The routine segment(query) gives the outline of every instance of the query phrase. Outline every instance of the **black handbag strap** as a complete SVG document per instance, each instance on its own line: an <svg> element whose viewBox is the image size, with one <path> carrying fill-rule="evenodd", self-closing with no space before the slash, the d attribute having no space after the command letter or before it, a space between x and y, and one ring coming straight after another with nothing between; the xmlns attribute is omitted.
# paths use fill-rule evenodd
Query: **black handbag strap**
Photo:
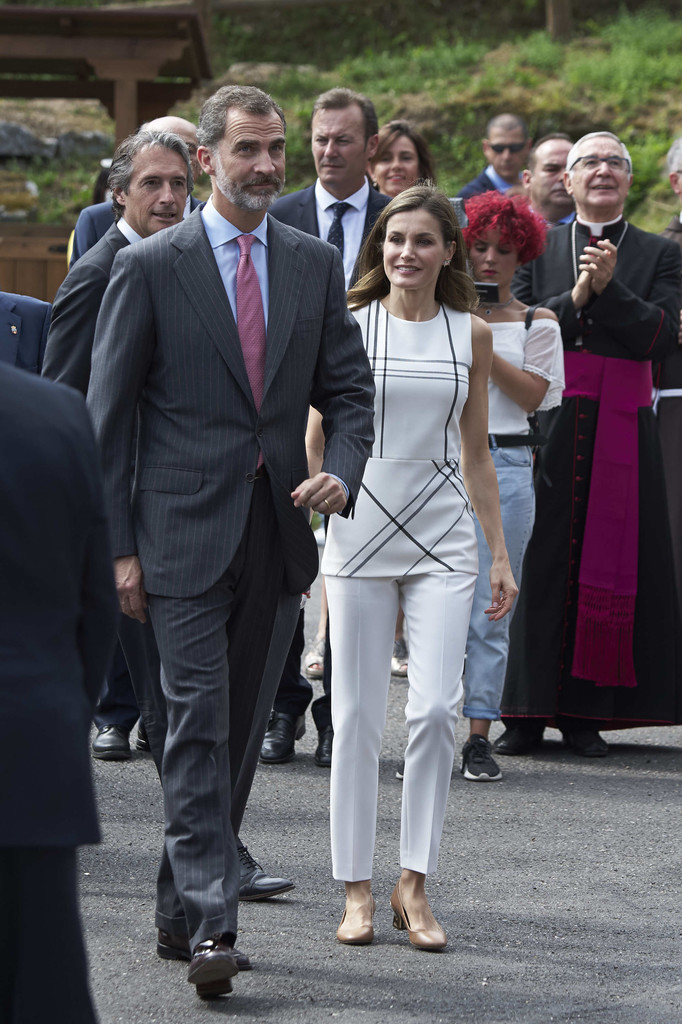
<svg viewBox="0 0 682 1024"><path fill-rule="evenodd" d="M533 447L537 447L546 444L547 438L542 434L536 412L533 412L527 417L530 428L530 433L528 436L528 444ZM539 306L535 305L528 308L525 319L525 327L526 331L530 330L534 315Z"/></svg>

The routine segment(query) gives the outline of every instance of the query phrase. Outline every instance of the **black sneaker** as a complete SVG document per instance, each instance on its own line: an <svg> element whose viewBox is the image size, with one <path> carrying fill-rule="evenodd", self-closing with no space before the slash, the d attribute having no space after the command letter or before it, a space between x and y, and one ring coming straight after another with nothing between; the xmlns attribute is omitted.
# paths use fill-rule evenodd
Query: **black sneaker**
<svg viewBox="0 0 682 1024"><path fill-rule="evenodd" d="M491 754L492 749L490 743L482 736L474 734L466 742L462 750L462 761L461 772L467 780L485 782L502 780L502 775L501 771Z"/></svg>

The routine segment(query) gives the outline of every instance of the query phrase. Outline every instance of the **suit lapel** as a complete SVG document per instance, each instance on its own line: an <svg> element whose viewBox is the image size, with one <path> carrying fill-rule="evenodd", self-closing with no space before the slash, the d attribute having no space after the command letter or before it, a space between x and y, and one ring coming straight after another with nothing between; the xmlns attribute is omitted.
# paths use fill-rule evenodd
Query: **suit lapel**
<svg viewBox="0 0 682 1024"><path fill-rule="evenodd" d="M189 217L174 229L171 245L180 252L174 264L174 271L189 301L237 382L249 399L253 400L238 333L228 298L212 251L205 232L200 213Z"/></svg>
<svg viewBox="0 0 682 1024"><path fill-rule="evenodd" d="M292 332L299 305L305 262L297 248L295 237L272 218L268 218L268 253L269 299L264 396L273 380L283 357Z"/></svg>
<svg viewBox="0 0 682 1024"><path fill-rule="evenodd" d="M302 190L300 204L300 223L297 227L306 233L319 237L319 228L317 216L317 211L314 186L310 186L309 188Z"/></svg>
<svg viewBox="0 0 682 1024"><path fill-rule="evenodd" d="M379 214L387 203L383 201L383 196L370 187L367 205L365 223L364 223L362 239L363 243L377 219Z"/></svg>
<svg viewBox="0 0 682 1024"><path fill-rule="evenodd" d="M21 330L22 318L14 310L15 304L4 295L0 294L0 361L16 366Z"/></svg>

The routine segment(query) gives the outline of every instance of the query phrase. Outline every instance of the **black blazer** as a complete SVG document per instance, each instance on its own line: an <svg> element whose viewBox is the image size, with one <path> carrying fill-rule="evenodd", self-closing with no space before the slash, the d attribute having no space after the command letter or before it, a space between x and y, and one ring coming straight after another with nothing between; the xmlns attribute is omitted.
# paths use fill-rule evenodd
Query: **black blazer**
<svg viewBox="0 0 682 1024"><path fill-rule="evenodd" d="M6 769L0 787L0 846L71 846L99 840L91 778L89 734L93 708L100 691L115 638L118 610L103 504L98 454L84 400L76 392L0 363L0 647L0 748Z"/></svg>
<svg viewBox="0 0 682 1024"><path fill-rule="evenodd" d="M540 304L553 310L558 315L565 351L575 351L577 339L582 336L584 349L599 355L638 360L659 360L675 349L679 327L680 287L682 261L680 248L672 242L628 224L623 236L625 221L612 226L611 239L618 246L617 263L613 278L601 294L593 297L578 318L570 296L575 282L572 239L575 228L576 258L589 241L589 230L576 222L555 227L548 232L545 252L535 260L516 271L512 286L513 294L527 305Z"/></svg>
<svg viewBox="0 0 682 1024"><path fill-rule="evenodd" d="M466 199L490 191L495 191L496 187L494 183L488 176L485 169L475 178L463 186L457 194L457 198Z"/></svg>
<svg viewBox="0 0 682 1024"><path fill-rule="evenodd" d="M31 297L9 293L0 292L0 362L7 363L35 373L40 373L43 361L52 306L48 303Z"/></svg>
<svg viewBox="0 0 682 1024"><path fill-rule="evenodd" d="M114 222L114 215L111 201L90 205L82 210L78 217L74 231L73 245L69 268L73 267L76 262L103 237ZM190 213L203 202L190 195Z"/></svg>
<svg viewBox="0 0 682 1024"><path fill-rule="evenodd" d="M319 227L317 218L315 194L315 185L279 198L269 212L271 216L283 223L312 235L319 237ZM366 239L380 212L390 201L389 197L370 188L368 199L366 216L363 228L362 242Z"/></svg>
<svg viewBox="0 0 682 1024"><path fill-rule="evenodd" d="M58 290L53 309L42 372L45 376L78 389L83 395L87 394L90 375L91 357L97 319L102 299L109 282L112 266L117 252L130 244L116 225L112 224L103 236L72 268Z"/></svg>

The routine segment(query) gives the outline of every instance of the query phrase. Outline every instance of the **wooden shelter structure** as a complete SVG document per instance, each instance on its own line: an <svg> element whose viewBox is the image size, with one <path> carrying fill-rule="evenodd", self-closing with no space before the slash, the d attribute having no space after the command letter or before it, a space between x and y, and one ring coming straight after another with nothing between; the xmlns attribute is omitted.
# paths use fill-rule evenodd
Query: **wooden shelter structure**
<svg viewBox="0 0 682 1024"><path fill-rule="evenodd" d="M188 98L192 90L211 77L204 19L207 8L203 0L197 4L188 2L136 8L22 7L14 5L0 6L0 96L18 98L95 98L101 101L115 121L116 142L135 131L142 122L164 114L179 100Z"/></svg>

